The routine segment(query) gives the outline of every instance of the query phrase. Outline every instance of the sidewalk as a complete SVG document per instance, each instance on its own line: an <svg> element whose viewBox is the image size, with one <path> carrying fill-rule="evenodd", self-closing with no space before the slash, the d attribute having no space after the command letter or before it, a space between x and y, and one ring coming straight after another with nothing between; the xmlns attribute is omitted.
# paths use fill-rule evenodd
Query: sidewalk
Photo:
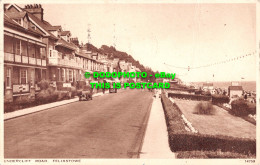
<svg viewBox="0 0 260 165"><path fill-rule="evenodd" d="M158 93L157 95L153 102L150 115L146 132L140 156L141 159L149 159L153 158L154 159L158 158L163 159L168 159L166 158L174 159L175 155L170 149L168 141L168 133L165 118L163 109L160 98L159 99Z"/></svg>
<svg viewBox="0 0 260 165"><path fill-rule="evenodd" d="M33 113L49 109L55 107L67 104L74 102L79 101L79 97L68 100L64 100L47 104L45 104L33 107L23 109L8 113L5 113L4 116L4 120L6 120L22 116ZM96 93L91 97L95 97L105 95L102 93ZM106 91L105 94L109 93L110 92Z"/></svg>

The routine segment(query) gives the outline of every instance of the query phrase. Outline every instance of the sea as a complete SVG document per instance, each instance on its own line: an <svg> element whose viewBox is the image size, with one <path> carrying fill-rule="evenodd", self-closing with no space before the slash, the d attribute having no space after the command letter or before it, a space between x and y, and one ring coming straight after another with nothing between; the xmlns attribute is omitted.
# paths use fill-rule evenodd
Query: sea
<svg viewBox="0 0 260 165"><path fill-rule="evenodd" d="M238 85L241 85L245 91L254 91L255 93L256 89L256 81L241 81L236 83L238 83ZM231 83L230 81L227 81L223 82L213 82L214 89L215 88L229 89L228 88L230 85L231 87ZM192 82L189 84L197 86L202 86L204 82Z"/></svg>

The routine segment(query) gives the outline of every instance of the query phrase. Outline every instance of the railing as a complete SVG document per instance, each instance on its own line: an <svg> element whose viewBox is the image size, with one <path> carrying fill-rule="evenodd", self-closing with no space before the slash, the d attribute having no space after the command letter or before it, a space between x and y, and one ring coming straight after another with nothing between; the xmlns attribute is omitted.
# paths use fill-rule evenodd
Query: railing
<svg viewBox="0 0 260 165"><path fill-rule="evenodd" d="M15 62L17 62L21 63L21 56L19 55L15 55Z"/></svg>
<svg viewBox="0 0 260 165"><path fill-rule="evenodd" d="M22 63L24 63L28 64L28 57L26 56L22 56Z"/></svg>
<svg viewBox="0 0 260 165"><path fill-rule="evenodd" d="M40 66L43 65L41 63L41 59L36 59L36 64Z"/></svg>
<svg viewBox="0 0 260 165"><path fill-rule="evenodd" d="M23 93L29 93L30 91L30 85L28 84L13 84L13 92L14 94Z"/></svg>
<svg viewBox="0 0 260 165"><path fill-rule="evenodd" d="M36 59L31 57L29 57L29 64L37 65L36 64Z"/></svg>
<svg viewBox="0 0 260 165"><path fill-rule="evenodd" d="M46 60L42 60L42 66L46 66Z"/></svg>
<svg viewBox="0 0 260 165"><path fill-rule="evenodd" d="M14 62L14 54L10 53L4 53L4 59L5 61L9 61Z"/></svg>
<svg viewBox="0 0 260 165"><path fill-rule="evenodd" d="M58 65L59 62L57 61L60 59L53 57L49 57L48 59L48 63L51 65Z"/></svg>
<svg viewBox="0 0 260 165"><path fill-rule="evenodd" d="M46 66L46 60L38 59L32 57L17 55L16 53L15 55L11 53L6 53L5 51L4 56L4 60L7 61L20 63L29 64L41 66ZM56 64L58 64L57 62Z"/></svg>

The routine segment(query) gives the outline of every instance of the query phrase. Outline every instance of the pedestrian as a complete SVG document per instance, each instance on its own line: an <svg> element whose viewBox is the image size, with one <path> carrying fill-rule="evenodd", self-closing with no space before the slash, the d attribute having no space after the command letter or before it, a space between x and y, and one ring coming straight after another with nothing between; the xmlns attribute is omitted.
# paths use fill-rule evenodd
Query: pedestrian
<svg viewBox="0 0 260 165"><path fill-rule="evenodd" d="M246 101L247 97L247 93L244 94L244 98Z"/></svg>

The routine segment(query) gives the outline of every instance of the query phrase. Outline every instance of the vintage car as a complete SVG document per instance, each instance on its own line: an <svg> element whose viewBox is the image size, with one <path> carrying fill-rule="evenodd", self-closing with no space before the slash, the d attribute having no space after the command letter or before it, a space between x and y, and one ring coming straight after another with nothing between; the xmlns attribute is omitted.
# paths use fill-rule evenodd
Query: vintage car
<svg viewBox="0 0 260 165"><path fill-rule="evenodd" d="M82 91L78 93L80 94L78 95L79 97L79 101L84 101L85 100L89 101L87 100L92 100L93 88L92 90L91 86L85 85L87 86L84 86Z"/></svg>
<svg viewBox="0 0 260 165"><path fill-rule="evenodd" d="M113 88L113 83L117 83L117 81L113 80L106 79L105 78L104 83L109 83L110 84L109 93L117 93L117 88Z"/></svg>

